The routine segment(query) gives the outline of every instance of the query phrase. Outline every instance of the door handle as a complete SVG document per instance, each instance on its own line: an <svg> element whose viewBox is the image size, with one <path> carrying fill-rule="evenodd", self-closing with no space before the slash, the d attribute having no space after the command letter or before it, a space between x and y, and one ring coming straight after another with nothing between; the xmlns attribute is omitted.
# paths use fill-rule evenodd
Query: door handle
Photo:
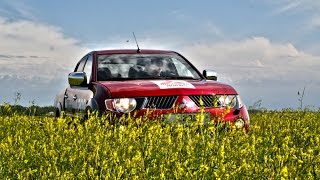
<svg viewBox="0 0 320 180"><path fill-rule="evenodd" d="M77 99L77 95L74 95L73 98L75 101Z"/></svg>
<svg viewBox="0 0 320 180"><path fill-rule="evenodd" d="M66 95L65 93L64 98L67 99L68 97L67 93Z"/></svg>

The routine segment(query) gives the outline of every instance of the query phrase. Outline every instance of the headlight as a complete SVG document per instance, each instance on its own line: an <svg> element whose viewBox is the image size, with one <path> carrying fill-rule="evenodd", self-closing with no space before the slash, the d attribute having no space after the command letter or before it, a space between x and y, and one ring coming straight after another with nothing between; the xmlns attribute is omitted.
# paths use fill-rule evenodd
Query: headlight
<svg viewBox="0 0 320 180"><path fill-rule="evenodd" d="M132 111L136 108L137 103L135 99L133 98L117 98L115 99L109 99L105 100L106 109L112 111L114 111L124 113L128 113Z"/></svg>
<svg viewBox="0 0 320 180"><path fill-rule="evenodd" d="M232 108L236 106L237 102L237 96L233 95L221 95L218 100L220 105L223 106L228 106Z"/></svg>
<svg viewBox="0 0 320 180"><path fill-rule="evenodd" d="M235 120L234 124L236 127L236 128L240 129L244 127L245 123L244 120L240 119L236 119L238 120Z"/></svg>

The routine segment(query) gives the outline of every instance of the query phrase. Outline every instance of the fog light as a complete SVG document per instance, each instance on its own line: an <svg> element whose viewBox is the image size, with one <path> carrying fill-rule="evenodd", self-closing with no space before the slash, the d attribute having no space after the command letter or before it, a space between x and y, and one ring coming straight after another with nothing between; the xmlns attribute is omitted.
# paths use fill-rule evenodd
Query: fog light
<svg viewBox="0 0 320 180"><path fill-rule="evenodd" d="M234 126L235 124L236 128L240 129L244 127L245 123L243 119L238 119L234 121Z"/></svg>

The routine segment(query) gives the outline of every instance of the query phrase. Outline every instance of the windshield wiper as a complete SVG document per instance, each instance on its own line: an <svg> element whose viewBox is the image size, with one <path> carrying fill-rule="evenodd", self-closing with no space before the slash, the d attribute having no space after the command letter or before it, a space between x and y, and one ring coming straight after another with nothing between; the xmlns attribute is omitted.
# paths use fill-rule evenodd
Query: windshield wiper
<svg viewBox="0 0 320 180"><path fill-rule="evenodd" d="M169 79L180 80L178 79L189 80L200 80L200 78L189 77L185 76L150 76L146 77L141 77L136 79L165 79L165 80Z"/></svg>
<svg viewBox="0 0 320 180"><path fill-rule="evenodd" d="M200 80L200 78L196 78L188 76L165 76L162 78L167 79L176 79L191 80Z"/></svg>
<svg viewBox="0 0 320 180"><path fill-rule="evenodd" d="M119 81L132 80L137 80L137 78L129 78L118 77L114 78L109 78L102 81Z"/></svg>

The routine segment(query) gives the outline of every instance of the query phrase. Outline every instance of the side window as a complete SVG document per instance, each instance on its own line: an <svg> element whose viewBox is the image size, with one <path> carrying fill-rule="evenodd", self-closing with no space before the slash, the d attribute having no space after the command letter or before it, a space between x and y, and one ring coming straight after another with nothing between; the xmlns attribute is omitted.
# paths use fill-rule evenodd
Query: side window
<svg viewBox="0 0 320 180"><path fill-rule="evenodd" d="M92 54L88 55L88 57L84 67L84 70L82 70L86 73L87 77L87 81L89 81L86 83L89 83L92 77L91 78L92 72L92 55L90 55Z"/></svg>
<svg viewBox="0 0 320 180"><path fill-rule="evenodd" d="M89 56L84 56L86 57L83 57L77 65L76 70L75 68L75 72L82 72L84 68L84 66L88 57Z"/></svg>

